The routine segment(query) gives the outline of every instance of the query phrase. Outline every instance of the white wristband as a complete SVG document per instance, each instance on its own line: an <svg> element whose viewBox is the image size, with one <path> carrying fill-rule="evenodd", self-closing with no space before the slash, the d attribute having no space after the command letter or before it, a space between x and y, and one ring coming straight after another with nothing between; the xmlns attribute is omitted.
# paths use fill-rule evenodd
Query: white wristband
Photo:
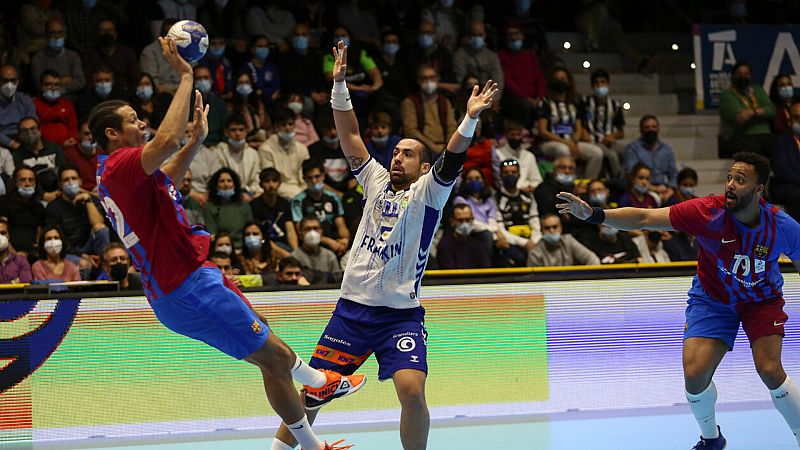
<svg viewBox="0 0 800 450"><path fill-rule="evenodd" d="M459 134L466 138L472 138L478 122L479 118L471 118L467 113L458 128Z"/></svg>
<svg viewBox="0 0 800 450"><path fill-rule="evenodd" d="M331 93L331 105L334 110L343 111L349 111L353 109L350 99L349 91L344 81L335 81Z"/></svg>

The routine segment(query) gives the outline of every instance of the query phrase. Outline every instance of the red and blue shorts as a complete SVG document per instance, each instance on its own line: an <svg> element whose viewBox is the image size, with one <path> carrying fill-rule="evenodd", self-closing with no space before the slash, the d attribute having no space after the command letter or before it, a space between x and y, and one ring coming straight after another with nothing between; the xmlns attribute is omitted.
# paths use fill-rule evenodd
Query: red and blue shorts
<svg viewBox="0 0 800 450"><path fill-rule="evenodd" d="M780 299L758 302L739 303L733 306L710 299L696 296L690 296L686 312L686 329L684 335L684 339L692 337L703 337L720 339L733 349L735 339L738 332L740 322L751 344L760 338L771 335L785 335L784 325L788 318L787 314L783 310L784 300Z"/></svg>

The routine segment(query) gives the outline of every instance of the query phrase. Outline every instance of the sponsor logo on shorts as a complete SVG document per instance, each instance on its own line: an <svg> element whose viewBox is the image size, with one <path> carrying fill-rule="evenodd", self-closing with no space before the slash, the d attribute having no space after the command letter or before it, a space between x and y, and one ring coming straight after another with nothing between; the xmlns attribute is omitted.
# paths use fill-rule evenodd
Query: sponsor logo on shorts
<svg viewBox="0 0 800 450"><path fill-rule="evenodd" d="M399 351L404 352L409 352L414 350L416 346L416 343L414 339L408 336L405 336L398 340L396 346Z"/></svg>
<svg viewBox="0 0 800 450"><path fill-rule="evenodd" d="M251 327L255 333L260 333L262 332L262 328L260 324L257 320L254 320L253 325L252 323Z"/></svg>
<svg viewBox="0 0 800 450"><path fill-rule="evenodd" d="M418 363L419 362L418 357L417 355L411 355L411 357L410 361L416 363Z"/></svg>
<svg viewBox="0 0 800 450"><path fill-rule="evenodd" d="M338 343L346 346L351 347L351 343L345 340L338 338L333 337L326 334L322 336L324 337L323 338L332 342Z"/></svg>
<svg viewBox="0 0 800 450"><path fill-rule="evenodd" d="M777 320L773 322L773 325L776 327L784 325L785 322L778 322Z"/></svg>

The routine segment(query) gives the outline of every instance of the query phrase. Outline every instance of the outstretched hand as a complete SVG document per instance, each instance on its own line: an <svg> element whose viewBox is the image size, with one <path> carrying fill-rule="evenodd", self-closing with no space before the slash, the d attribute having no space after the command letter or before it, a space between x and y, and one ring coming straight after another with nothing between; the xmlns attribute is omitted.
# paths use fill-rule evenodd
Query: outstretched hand
<svg viewBox="0 0 800 450"><path fill-rule="evenodd" d="M347 47L341 39L336 46L338 47L333 47L334 65L333 72L332 70L333 79L338 82L344 82L347 71Z"/></svg>
<svg viewBox="0 0 800 450"><path fill-rule="evenodd" d="M168 36L158 38L161 45L163 55L165 59L180 75L187 74L192 74L193 70L190 64L184 59L180 55L177 50L177 46L173 38Z"/></svg>
<svg viewBox="0 0 800 450"><path fill-rule="evenodd" d="M560 214L571 214L577 218L583 220L587 219L593 214L593 209L589 204L573 194L566 192L561 192L555 196L561 200L565 201L567 203L557 203L556 206Z"/></svg>
<svg viewBox="0 0 800 450"><path fill-rule="evenodd" d="M472 93L467 103L467 113L471 118L476 119L482 111L491 107L493 99L498 94L498 85L489 80L481 91L479 85L475 85L472 90Z"/></svg>
<svg viewBox="0 0 800 450"><path fill-rule="evenodd" d="M208 120L207 118L209 110L209 105L204 106L202 96L199 90L195 90L195 103L194 116L192 125L193 129L192 139L192 143L196 144L204 142L208 134Z"/></svg>

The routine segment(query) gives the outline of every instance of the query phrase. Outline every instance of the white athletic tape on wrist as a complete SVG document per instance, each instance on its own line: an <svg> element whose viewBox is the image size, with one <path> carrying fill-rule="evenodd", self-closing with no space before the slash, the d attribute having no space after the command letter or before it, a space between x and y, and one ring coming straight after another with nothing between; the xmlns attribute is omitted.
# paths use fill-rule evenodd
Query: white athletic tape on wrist
<svg viewBox="0 0 800 450"><path fill-rule="evenodd" d="M472 138L478 122L479 118L471 118L467 113L458 128L459 134L466 138Z"/></svg>
<svg viewBox="0 0 800 450"><path fill-rule="evenodd" d="M331 92L331 100L330 100L332 108L339 111L349 111L353 109L350 99L349 91L344 81L334 81L334 85Z"/></svg>

